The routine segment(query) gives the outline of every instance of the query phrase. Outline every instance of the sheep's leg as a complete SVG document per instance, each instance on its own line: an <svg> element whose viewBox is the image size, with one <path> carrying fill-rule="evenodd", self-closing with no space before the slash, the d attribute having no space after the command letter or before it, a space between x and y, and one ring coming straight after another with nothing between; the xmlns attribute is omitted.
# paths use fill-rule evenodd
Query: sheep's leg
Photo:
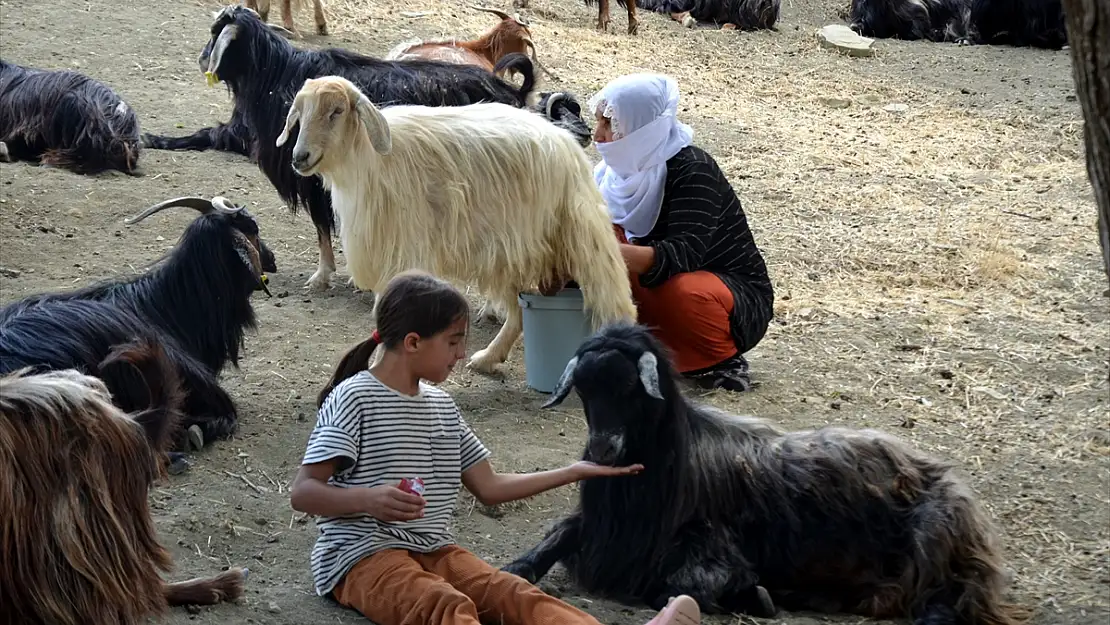
<svg viewBox="0 0 1110 625"><path fill-rule="evenodd" d="M561 520L551 529L540 543L508 565L504 566L501 570L521 577L530 583L534 584L544 577L556 563L567 558L577 551L580 545L581 517L576 514Z"/></svg>
<svg viewBox="0 0 1110 625"><path fill-rule="evenodd" d="M305 284L306 287L319 291L326 290L329 285L331 275L336 272L336 265L330 232L322 226L317 226L319 255L318 268Z"/></svg>
<svg viewBox="0 0 1110 625"><path fill-rule="evenodd" d="M329 35L323 7L323 0L314 0L314 17L316 26L317 34L324 36Z"/></svg>
<svg viewBox="0 0 1110 625"><path fill-rule="evenodd" d="M505 361L512 348L522 331L523 326L522 313L519 305L509 305L505 322L495 337L487 347L473 354L468 364L469 368L479 372L488 374L493 372L497 365Z"/></svg>

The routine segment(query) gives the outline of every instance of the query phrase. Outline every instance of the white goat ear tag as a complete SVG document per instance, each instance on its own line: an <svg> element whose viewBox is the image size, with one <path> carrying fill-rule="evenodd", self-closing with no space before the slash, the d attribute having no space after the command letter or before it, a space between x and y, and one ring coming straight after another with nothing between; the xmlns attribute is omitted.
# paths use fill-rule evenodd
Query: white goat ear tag
<svg viewBox="0 0 1110 625"><path fill-rule="evenodd" d="M638 362L640 377L642 383L647 393L654 398L663 400L659 385L658 362L654 353L645 351L641 356Z"/></svg>

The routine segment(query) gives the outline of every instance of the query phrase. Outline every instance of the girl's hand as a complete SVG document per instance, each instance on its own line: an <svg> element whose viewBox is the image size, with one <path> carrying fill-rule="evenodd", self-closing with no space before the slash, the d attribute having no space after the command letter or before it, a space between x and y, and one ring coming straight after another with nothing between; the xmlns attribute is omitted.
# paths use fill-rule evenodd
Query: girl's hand
<svg viewBox="0 0 1110 625"><path fill-rule="evenodd" d="M392 485L380 485L364 490L366 491L364 512L383 522L409 521L423 517L423 510L426 502L421 496L403 491Z"/></svg>
<svg viewBox="0 0 1110 625"><path fill-rule="evenodd" d="M600 465L586 461L580 461L570 466L571 471L575 476L576 481L597 477L608 477L632 475L640 473L644 467L640 464L636 464L624 467L615 467Z"/></svg>

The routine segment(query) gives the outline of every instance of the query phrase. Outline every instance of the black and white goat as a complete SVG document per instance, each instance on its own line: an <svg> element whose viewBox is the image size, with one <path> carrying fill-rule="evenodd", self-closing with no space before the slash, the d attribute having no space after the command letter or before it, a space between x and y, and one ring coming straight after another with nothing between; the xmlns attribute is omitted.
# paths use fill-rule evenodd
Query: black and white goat
<svg viewBox="0 0 1110 625"><path fill-rule="evenodd" d="M985 45L989 44L1060 49L1068 43L1063 9L1061 0L853 0L849 12L850 27L860 34L869 37Z"/></svg>
<svg viewBox="0 0 1110 625"><path fill-rule="evenodd" d="M96 174L111 169L134 175L138 174L137 164L142 146L139 121L133 109L110 87L81 73L69 70L46 70L24 66L0 60L0 162L37 161L45 165L61 167L78 174Z"/></svg>
<svg viewBox="0 0 1110 625"><path fill-rule="evenodd" d="M1002 601L1006 578L992 522L950 463L934 459L879 431L833 427L786 433L763 421L690 403L680 392L667 350L642 326L613 325L586 339L572 358L545 407L560 404L573 387L581 399L590 432L583 459L612 466L644 465L639 475L586 480L581 484L579 508L555 525L541 543L504 568L534 583L559 561L586 592L660 608L670 596L686 594L696 598L703 612L740 612L771 617L778 609L847 612L874 618L913 617L915 625L1012 625L1022 621L1025 612Z"/></svg>
<svg viewBox="0 0 1110 625"><path fill-rule="evenodd" d="M758 30L774 30L781 13L781 0L637 0L637 4L641 9L667 15L673 20L691 28L699 24L714 24L725 30L753 31Z"/></svg>
<svg viewBox="0 0 1110 625"><path fill-rule="evenodd" d="M257 224L245 208L231 206L224 198L184 197L156 204L128 221L132 224L171 206L191 207L202 212L186 229L174 250L162 264L134 278L107 281L69 292L38 294L11 303L0 310L0 374L26 367L49 370L74 368L93 375L112 348L139 338L156 342L175 365L185 393L182 427L176 434L175 447L186 448L188 428L195 427L193 446L228 437L237 429L237 409L231 397L220 387L217 378L228 361L237 367L245 331L257 326L250 298L259 288L269 294L264 271L276 271L273 255L260 238ZM146 387L141 378L124 373L107 375L104 381L126 412L141 409Z"/></svg>
<svg viewBox="0 0 1110 625"><path fill-rule="evenodd" d="M336 228L330 197L317 177L298 177L291 167L293 145L274 146L274 141L283 129L290 104L306 79L336 74L354 82L376 105L417 104L432 106L464 105L481 101L500 102L523 108L533 102L535 81L532 63L525 54L514 53L503 58L492 73L481 67L423 60L387 61L340 49L300 50L268 26L252 10L234 4L216 13L211 36L198 61L208 77L228 84L247 130L237 136L252 136L252 156L284 201L295 211L306 206L316 228L320 256L318 268L306 285L324 290L336 268L331 238ZM525 77L520 88L494 75L503 70L515 70ZM167 139L148 136L147 142L152 146ZM226 132L240 132L240 126L225 125ZM211 131L206 129L197 134L210 141Z"/></svg>

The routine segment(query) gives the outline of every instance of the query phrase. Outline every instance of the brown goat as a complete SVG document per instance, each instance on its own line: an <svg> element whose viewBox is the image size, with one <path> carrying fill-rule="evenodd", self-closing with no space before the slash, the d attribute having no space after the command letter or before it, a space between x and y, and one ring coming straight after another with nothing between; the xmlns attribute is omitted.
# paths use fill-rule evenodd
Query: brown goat
<svg viewBox="0 0 1110 625"><path fill-rule="evenodd" d="M539 62L536 50L527 21L518 14L510 15L497 9L475 6L471 6L472 9L497 15L502 20L478 39L467 41L460 41L456 39L432 41L415 40L404 42L396 46L384 58L389 60L424 59L459 64L477 65L493 72L498 61L512 53L527 54L530 50L532 61L553 79L558 79ZM498 75L506 73L501 70Z"/></svg>
<svg viewBox="0 0 1110 625"><path fill-rule="evenodd" d="M609 0L583 0L588 7L597 1L598 9L597 29L602 32L607 32L610 19L610 9ZM637 35L639 21L636 14L637 4L635 0L617 0L618 4L626 9L628 26L627 31L629 35ZM529 8L529 0L514 0L514 7L519 8Z"/></svg>
<svg viewBox="0 0 1110 625"><path fill-rule="evenodd" d="M292 6L294 0L281 0L282 23L284 28L291 34L295 36L300 36L294 24ZM329 34L323 8L323 0L312 0L317 35L325 36ZM267 21L270 8L270 0L244 0L245 7L257 11L263 22ZM300 1L296 0L296 5L300 7Z"/></svg>
<svg viewBox="0 0 1110 625"><path fill-rule="evenodd" d="M86 625L93 623L139 625L164 612L168 605L213 604L240 596L247 570L235 568L213 577L166 584L159 573L172 567L171 554L159 543L148 505L148 489L163 473L160 457L170 440L183 396L176 372L157 343L138 341L116 347L100 364L100 371L115 367L130 367L147 382L149 408L129 415L115 407L104 381L71 368L35 374L27 367L0 377L0 490L0 594L0 604L8 614L17 614L27 624Z"/></svg>

